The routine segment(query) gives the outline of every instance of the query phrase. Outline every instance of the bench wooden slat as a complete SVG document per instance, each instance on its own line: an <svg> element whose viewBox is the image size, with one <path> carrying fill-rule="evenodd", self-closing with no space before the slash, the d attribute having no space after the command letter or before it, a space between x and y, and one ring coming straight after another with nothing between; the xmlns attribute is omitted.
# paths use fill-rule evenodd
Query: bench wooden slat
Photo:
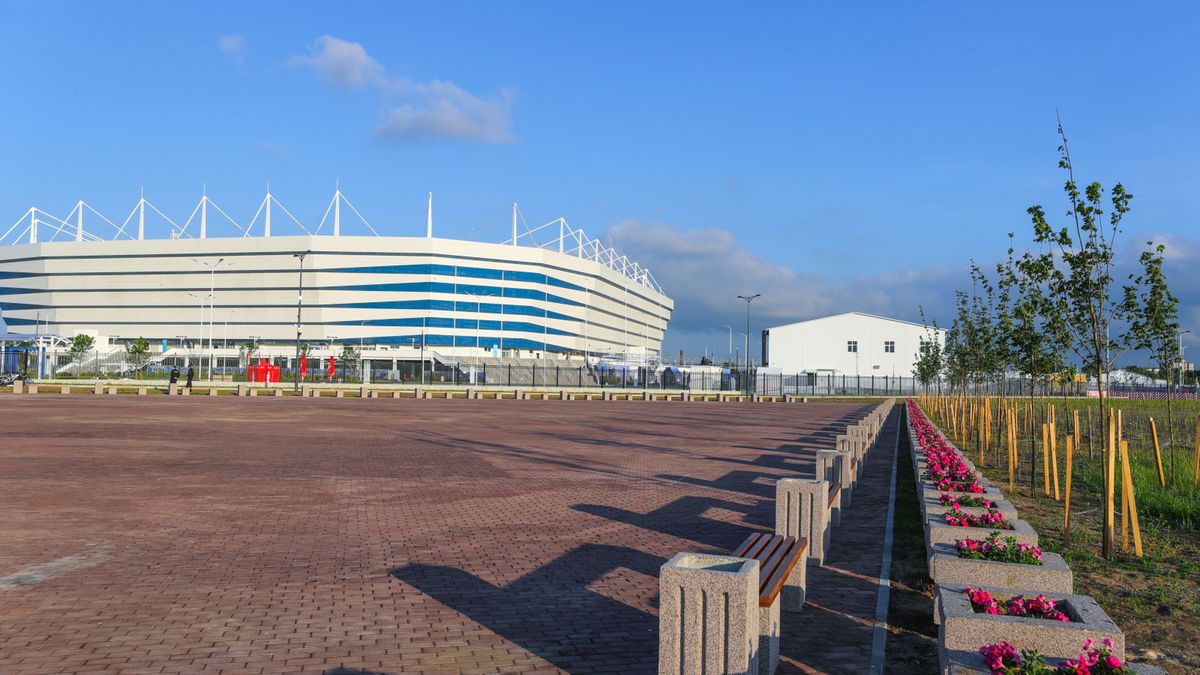
<svg viewBox="0 0 1200 675"><path fill-rule="evenodd" d="M798 542L789 536L787 539L791 540L781 553L779 563L773 573L764 585L760 593L759 606L769 607L780 593L786 580L798 563L807 546L807 538L801 538Z"/></svg>
<svg viewBox="0 0 1200 675"><path fill-rule="evenodd" d="M840 482L834 484L830 487L828 500L827 507L831 507L838 496L842 487Z"/></svg>
<svg viewBox="0 0 1200 675"><path fill-rule="evenodd" d="M807 547L807 539L801 539L798 543L795 538L763 533L750 534L732 553L736 557L756 559L760 562L759 595L759 606L769 606L776 598L781 590L783 584L794 568L803 552Z"/></svg>

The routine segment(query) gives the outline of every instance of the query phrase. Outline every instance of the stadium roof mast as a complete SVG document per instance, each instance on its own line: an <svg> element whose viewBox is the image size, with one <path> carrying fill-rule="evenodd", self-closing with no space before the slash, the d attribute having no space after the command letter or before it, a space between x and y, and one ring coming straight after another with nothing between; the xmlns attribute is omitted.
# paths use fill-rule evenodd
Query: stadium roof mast
<svg viewBox="0 0 1200 675"><path fill-rule="evenodd" d="M432 201L432 191L428 195L427 217L426 226L426 238L432 238L433 236Z"/></svg>

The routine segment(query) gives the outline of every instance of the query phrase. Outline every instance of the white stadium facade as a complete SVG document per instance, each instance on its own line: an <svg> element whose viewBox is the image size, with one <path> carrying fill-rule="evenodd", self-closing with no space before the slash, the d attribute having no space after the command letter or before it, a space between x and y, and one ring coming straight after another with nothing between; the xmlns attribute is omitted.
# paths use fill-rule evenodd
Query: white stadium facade
<svg viewBox="0 0 1200 675"><path fill-rule="evenodd" d="M342 233L344 207L375 233L339 190L316 228L303 226L269 193L248 225L237 224L205 195L187 220L178 224L143 198L120 226L80 202L65 218L31 208L0 240L0 310L12 340L22 335L64 343L80 333L96 337L97 351L123 352L127 344L142 337L150 342L156 355L181 357L200 366L228 363L245 343L257 343L260 353L289 368L298 336L314 356L352 346L367 360L395 372L398 363L434 358L462 360L495 359L656 364L674 304L646 269L558 219L518 233L518 209L513 204L512 235L505 243L490 243L433 237L432 200L424 238ZM145 237L146 217L164 218L171 227L170 238ZM210 236L210 219L236 226L235 236ZM272 210L280 233L281 217L289 229L282 237L272 233Z"/></svg>

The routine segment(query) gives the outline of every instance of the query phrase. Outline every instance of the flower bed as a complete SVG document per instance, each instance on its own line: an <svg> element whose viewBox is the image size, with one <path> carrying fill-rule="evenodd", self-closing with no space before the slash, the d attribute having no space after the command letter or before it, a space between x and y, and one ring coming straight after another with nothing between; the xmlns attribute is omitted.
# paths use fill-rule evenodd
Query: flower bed
<svg viewBox="0 0 1200 675"><path fill-rule="evenodd" d="M958 542L972 542L963 544L964 558L1019 562L1029 557L1035 549L1040 554L1038 533L1026 522L1021 520L1007 521L1011 528L1003 530L987 527L960 526L947 523L943 517L936 514L930 514L926 521L926 541L930 548L930 556L934 546L941 544L953 545L957 548ZM1003 534L1003 539L993 538Z"/></svg>
<svg viewBox="0 0 1200 675"><path fill-rule="evenodd" d="M1106 639L1096 648L1094 640L1088 639L1083 643L1082 651L1077 658L1064 660L1053 666L1047 665L1045 657L1035 650L1024 650L1018 653L1011 643L1005 642L985 645L978 650L983 659L985 664L994 675L1041 675L1045 674L1080 675L1133 675L1135 671L1123 663L1112 651L1112 643Z"/></svg>
<svg viewBox="0 0 1200 675"><path fill-rule="evenodd" d="M944 513L944 518L947 525L958 527L986 528L1000 530L1013 530L1014 526L999 510L989 509L980 514L973 514L962 511L957 503L952 508Z"/></svg>
<svg viewBox="0 0 1200 675"><path fill-rule="evenodd" d="M979 559L991 561L1032 565L1043 565L1043 553L1039 546L1019 543L1015 537L1006 537L1000 540L999 533L993 533L986 540L968 539L962 539L955 542L955 548L959 557L969 559Z"/></svg>
<svg viewBox="0 0 1200 675"><path fill-rule="evenodd" d="M997 597L987 590L966 586L965 593L973 610L977 613L1045 619L1070 622L1070 617L1063 613L1057 603L1041 594L1032 599L1019 595L1002 598Z"/></svg>
<svg viewBox="0 0 1200 675"><path fill-rule="evenodd" d="M938 503L944 506L950 506L955 509L966 507L978 507L991 509L996 506L996 502L983 496L969 495L965 495L959 496L947 493L941 493L938 498Z"/></svg>
<svg viewBox="0 0 1200 675"><path fill-rule="evenodd" d="M953 544L938 543L931 546L932 555L929 560L930 576L938 585L955 584L964 585L968 584L992 587L1020 589L1034 589L1049 594L1071 594L1073 590L1073 577L1070 569L1058 553L1040 552L1040 564L995 561L982 558L961 557Z"/></svg>

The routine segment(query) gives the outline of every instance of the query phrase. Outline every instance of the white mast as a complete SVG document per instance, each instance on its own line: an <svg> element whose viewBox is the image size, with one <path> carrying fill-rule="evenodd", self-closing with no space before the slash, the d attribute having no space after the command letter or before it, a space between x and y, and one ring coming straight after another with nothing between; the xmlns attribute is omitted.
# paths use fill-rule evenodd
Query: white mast
<svg viewBox="0 0 1200 675"><path fill-rule="evenodd" d="M207 204L206 183L203 189L201 204L201 211L200 230L199 239L206 239L207 219Z"/></svg>
<svg viewBox="0 0 1200 675"><path fill-rule="evenodd" d="M265 200L265 210L264 233L264 237L270 238L271 234L271 205L272 197L270 192L269 181L267 187L267 194Z"/></svg>
<svg viewBox="0 0 1200 675"><path fill-rule="evenodd" d="M559 222L559 253L564 253L564 246L565 242L564 237L564 232L565 220L560 217Z"/></svg>
<svg viewBox="0 0 1200 675"><path fill-rule="evenodd" d="M81 199L77 204L76 225L76 234L75 239L77 242L83 240L83 216L84 204Z"/></svg>
<svg viewBox="0 0 1200 675"><path fill-rule="evenodd" d="M426 233L427 238L433 238L432 202L432 193L430 192L428 196L427 214Z"/></svg>
<svg viewBox="0 0 1200 675"><path fill-rule="evenodd" d="M138 240L144 240L145 209L144 188L143 188L138 205L139 214L138 221Z"/></svg>
<svg viewBox="0 0 1200 675"><path fill-rule="evenodd" d="M517 219L518 215L517 210L517 204L514 200L512 207L512 245L517 247Z"/></svg>
<svg viewBox="0 0 1200 675"><path fill-rule="evenodd" d="M341 200L340 185L340 178L335 183L334 210L333 237L340 237L340 204Z"/></svg>
<svg viewBox="0 0 1200 675"><path fill-rule="evenodd" d="M37 211L35 208L31 208L30 211L31 217L30 234L29 243L33 244L37 242L37 228L38 224Z"/></svg>

